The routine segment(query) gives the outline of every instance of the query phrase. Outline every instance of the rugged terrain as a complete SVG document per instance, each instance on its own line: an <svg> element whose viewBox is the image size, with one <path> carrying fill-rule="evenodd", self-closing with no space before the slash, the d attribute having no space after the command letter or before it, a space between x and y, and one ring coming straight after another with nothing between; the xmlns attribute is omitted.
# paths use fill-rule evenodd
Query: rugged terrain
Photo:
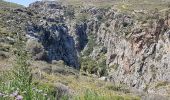
<svg viewBox="0 0 170 100"><path fill-rule="evenodd" d="M126 86L126 88L120 90L124 92L128 89L128 93L131 92L141 96L141 94L143 99L154 100L160 99L167 100L170 93L170 29L170 15L168 1L161 2L161 1L154 2L150 1L137 1L135 2L131 0L122 2L109 0L107 2L98 0L85 3L89 0L83 1L77 1L71 0L67 1L38 1L31 4L27 7L18 6L20 7L12 6L1 6L0 15L0 19L1 23L0 28L0 60L1 68L5 69L8 66L12 66L7 62L12 62L13 57L11 51L16 51L13 45L16 41L18 34L23 34L26 42L26 50L30 53L33 60L35 60L32 64L33 68L38 69L33 71L39 79L43 77L43 81L50 80L50 83L56 82L67 83L69 87L76 91L77 89L72 84L76 83L74 77L78 77L82 78L91 76L90 80L94 80L98 82L100 80L107 81L100 84L106 84ZM65 74L67 78L59 79L64 76L60 74ZM101 90L103 89L105 85L101 85ZM86 85L86 80L81 83ZM110 94L111 90L105 90ZM72 67L70 73L70 68L64 66ZM71 75L68 79L67 74ZM91 86L87 85L87 87L94 88ZM59 69L55 66L60 66ZM126 2L133 2L131 4ZM99 87L95 87L95 89Z"/></svg>

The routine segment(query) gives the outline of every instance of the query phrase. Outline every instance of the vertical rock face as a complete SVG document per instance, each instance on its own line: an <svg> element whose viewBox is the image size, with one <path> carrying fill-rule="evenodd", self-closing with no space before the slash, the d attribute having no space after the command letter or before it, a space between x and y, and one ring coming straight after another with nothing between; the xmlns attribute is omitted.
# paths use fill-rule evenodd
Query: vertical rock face
<svg viewBox="0 0 170 100"><path fill-rule="evenodd" d="M149 26L145 26L145 29L141 26L144 25L137 22L133 22L132 18L126 15L116 15L115 13L113 20L110 20L110 26L108 27L101 25L97 35L98 44L102 44L105 47L107 47L107 55L106 53L107 64L111 70L110 69L109 74L112 78L112 81L116 83L121 83L126 84L132 87L134 87L142 91L146 89L147 88L153 89L155 85L156 84L160 82L165 82L169 83L170 81L170 64L169 60L170 58L169 53L170 55L169 49L170 47L169 42L169 32L167 26L164 21L166 20L162 19L154 19L152 24ZM126 29L130 30L128 34L126 34Z"/></svg>
<svg viewBox="0 0 170 100"><path fill-rule="evenodd" d="M77 24L75 28L76 30L76 32L75 32L77 36L77 42L78 40L77 46L76 46L79 52L84 49L88 42L88 37L86 31L87 33L87 24L85 23L83 23L79 25Z"/></svg>
<svg viewBox="0 0 170 100"><path fill-rule="evenodd" d="M62 25L57 25L59 26L54 25L45 27L41 26L36 26L30 25L28 29L26 30L28 31L27 34L31 37L32 37L37 40L38 40L38 42L42 44L46 52L46 60L51 62L53 60L61 60L65 61L65 63L69 65L74 67L79 68L79 64L78 60L77 53L75 46L75 43L73 37L68 34L68 30L66 26ZM37 27L39 28L34 28Z"/></svg>

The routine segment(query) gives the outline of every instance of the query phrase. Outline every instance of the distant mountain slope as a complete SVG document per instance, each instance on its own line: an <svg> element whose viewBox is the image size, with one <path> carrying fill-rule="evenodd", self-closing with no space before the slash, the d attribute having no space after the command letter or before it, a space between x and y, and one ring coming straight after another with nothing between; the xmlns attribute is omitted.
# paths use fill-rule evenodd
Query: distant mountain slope
<svg viewBox="0 0 170 100"><path fill-rule="evenodd" d="M5 7L17 8L18 7L23 7L23 6L15 3L7 2L3 0L0 0L0 8Z"/></svg>
<svg viewBox="0 0 170 100"><path fill-rule="evenodd" d="M122 9L125 10L123 9L128 10L152 10L156 8L160 9L164 9L165 8L169 5L170 5L170 1L168 0L58 0L56 1L60 1L67 5L82 6L96 6L101 8L102 6L102 8L109 7L114 5L114 7L119 8L121 11Z"/></svg>

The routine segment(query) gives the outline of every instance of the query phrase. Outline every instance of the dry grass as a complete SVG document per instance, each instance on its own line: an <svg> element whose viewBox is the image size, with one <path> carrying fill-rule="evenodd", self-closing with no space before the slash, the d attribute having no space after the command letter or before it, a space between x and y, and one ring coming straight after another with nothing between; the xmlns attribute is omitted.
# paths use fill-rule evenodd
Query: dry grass
<svg viewBox="0 0 170 100"><path fill-rule="evenodd" d="M62 69L58 66L54 65L45 63L46 62L34 62L34 73L38 72L42 74L40 76L38 80L41 83L45 83L50 85L54 85L54 86L59 83L63 84L67 86L72 90L75 92L73 93L80 96L83 95L87 90L91 90L96 92L97 93L107 97L110 96L112 97L116 96L120 96L127 99L124 100L140 99L139 98L129 93L130 94L126 94L121 91L116 91L106 88L109 86L114 86L113 83L101 81L94 77L86 76L81 75L81 73L77 73L79 72L72 69L66 67L64 68L69 74L69 70L72 74L73 71L75 74L76 75L70 74L71 75L67 74L65 75L61 73L54 73L48 74L39 70L39 69L44 67L45 66L51 66L52 68L55 67L57 69Z"/></svg>

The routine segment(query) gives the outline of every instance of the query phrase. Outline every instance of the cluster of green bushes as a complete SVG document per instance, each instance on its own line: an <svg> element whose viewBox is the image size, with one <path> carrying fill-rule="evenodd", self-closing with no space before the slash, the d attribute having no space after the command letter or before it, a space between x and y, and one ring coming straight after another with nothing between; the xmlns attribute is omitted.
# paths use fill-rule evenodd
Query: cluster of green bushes
<svg viewBox="0 0 170 100"><path fill-rule="evenodd" d="M76 22L78 23L85 22L89 19L90 15L87 13L79 13L76 17Z"/></svg>
<svg viewBox="0 0 170 100"><path fill-rule="evenodd" d="M91 59L93 58L87 57L85 58L81 58L81 70L89 74L95 74L99 76L99 77L107 75L106 61L104 58L102 61L96 62L98 61Z"/></svg>
<svg viewBox="0 0 170 100"><path fill-rule="evenodd" d="M97 62L89 57L85 58L82 58L81 61L81 69L84 71L89 73L90 74L97 74L98 66L97 67Z"/></svg>
<svg viewBox="0 0 170 100"><path fill-rule="evenodd" d="M90 54L93 50L93 49L96 45L95 40L96 42L95 36L91 34L88 36L88 42L87 46L88 44L88 49L84 51L83 55L85 56L89 56Z"/></svg>
<svg viewBox="0 0 170 100"><path fill-rule="evenodd" d="M104 57L102 57L102 54L100 55L98 59L101 59L97 61L95 60L94 60L90 57L89 56L92 52L94 48L96 45L95 41L96 41L95 35L91 34L90 33L88 37L89 37L88 43L87 46L88 44L88 49L83 52L83 56L87 56L84 58L80 58L81 63L81 67L82 71L83 71L89 74L95 74L99 76L102 76L107 75L106 61Z"/></svg>

